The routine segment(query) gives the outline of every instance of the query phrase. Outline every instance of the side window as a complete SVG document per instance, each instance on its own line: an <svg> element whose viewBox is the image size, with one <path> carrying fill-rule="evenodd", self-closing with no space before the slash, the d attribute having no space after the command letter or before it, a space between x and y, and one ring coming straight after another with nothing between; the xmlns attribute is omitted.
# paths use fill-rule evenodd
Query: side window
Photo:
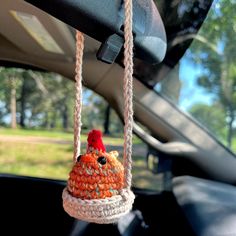
<svg viewBox="0 0 236 236"><path fill-rule="evenodd" d="M207 128L210 133L223 144L229 148L232 152L236 153L236 133L235 131L236 123L236 62L235 58L236 52L236 46L234 42L236 29L235 22L235 15L234 10L236 7L236 1L213 1L212 6L198 34L194 35L193 41L188 49L177 65L171 71L166 78L156 85L156 90L170 100L183 111L189 113L198 123Z"/></svg>

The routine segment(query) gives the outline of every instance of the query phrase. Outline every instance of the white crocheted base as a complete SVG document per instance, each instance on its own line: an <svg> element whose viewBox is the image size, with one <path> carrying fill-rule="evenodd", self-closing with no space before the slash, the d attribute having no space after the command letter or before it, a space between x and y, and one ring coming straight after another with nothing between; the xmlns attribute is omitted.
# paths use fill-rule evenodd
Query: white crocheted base
<svg viewBox="0 0 236 236"><path fill-rule="evenodd" d="M132 209L132 205L135 197L132 191L128 189L123 189L120 195L113 196L109 198L103 199L87 200L83 200L74 197L68 192L67 188L65 188L62 195L63 201L63 206L66 212L71 216L80 220L101 224L106 224L113 223L117 222L119 218L127 213Z"/></svg>

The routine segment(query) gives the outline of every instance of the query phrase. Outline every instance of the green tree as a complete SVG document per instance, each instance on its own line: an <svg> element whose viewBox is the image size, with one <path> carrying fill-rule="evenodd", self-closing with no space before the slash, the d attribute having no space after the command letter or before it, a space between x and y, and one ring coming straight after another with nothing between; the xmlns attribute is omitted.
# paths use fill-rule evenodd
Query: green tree
<svg viewBox="0 0 236 236"><path fill-rule="evenodd" d="M232 144L233 132L233 125L235 121L236 113L236 46L235 42L236 20L236 16L235 12L236 6L236 1L221 0L219 1L214 1L214 5L213 10L210 11L206 22L201 29L192 46L188 55L197 63L203 67L202 73L198 80L198 84L211 93L214 94L215 104L221 104L224 116L227 123L227 143L230 148Z"/></svg>
<svg viewBox="0 0 236 236"><path fill-rule="evenodd" d="M68 130L72 127L73 123L73 113L74 91L74 83L60 75L53 73L49 73L35 72L31 71L30 75L35 81L37 86L33 94L30 99L31 105L30 109L31 111L31 123L33 122L42 127L47 128L63 128L64 130Z"/></svg>
<svg viewBox="0 0 236 236"><path fill-rule="evenodd" d="M195 104L190 108L189 112L196 120L200 121L200 123L206 126L211 132L213 134L219 138L220 138L220 140L224 142L226 134L226 122L224 113L224 109L222 108L221 104L206 105L207 104L205 104L199 103Z"/></svg>
<svg viewBox="0 0 236 236"><path fill-rule="evenodd" d="M26 127L25 121L26 115L26 111L30 109L31 97L32 97L34 93L38 92L38 88L36 80L31 75L31 71L29 70L25 70L22 72L21 85L21 86L19 94L18 103L20 118L19 123L22 128Z"/></svg>
<svg viewBox="0 0 236 236"><path fill-rule="evenodd" d="M0 70L0 99L4 106L7 112L5 113L10 113L11 121L11 128L16 128L17 126L17 98L21 84L22 72L24 72L20 69L5 68L1 67Z"/></svg>
<svg viewBox="0 0 236 236"><path fill-rule="evenodd" d="M16 114L19 117L18 122L21 127L31 128L34 127L40 127L48 129L61 128L67 131L73 129L74 95L74 83L60 75L54 73L50 73L28 70L21 70L13 68L1 68L0 75L1 82L0 85L0 106L5 108L0 111L0 118L2 118L6 115L11 114L12 120L12 127L16 127ZM104 132L109 131L112 133L119 133L122 129L122 124L116 113L112 110L104 99L91 91L84 88L82 118L83 128L88 130L93 128L104 129Z"/></svg>
<svg viewBox="0 0 236 236"><path fill-rule="evenodd" d="M104 134L112 134L119 133L123 130L123 126L121 121L117 114L116 113L102 97L87 89L84 89L83 97L84 97L82 113L82 120L83 126L81 126L85 129L90 129L97 128L103 130ZM109 132L106 132L108 128Z"/></svg>
<svg viewBox="0 0 236 236"><path fill-rule="evenodd" d="M1 68L0 75L0 104L2 108L0 115L2 119L6 116L10 114L11 120L11 125L14 129L16 126L17 117L19 117L18 122L21 127L32 127L57 128L62 128L66 130L72 128L73 122L74 83L70 80L66 79L59 75L52 73L47 73L29 70L25 70L13 68Z"/></svg>
<svg viewBox="0 0 236 236"><path fill-rule="evenodd" d="M104 99L95 93L90 90L86 89L83 89L83 99L82 118L83 128L86 129L91 129L95 128L100 129L102 130L104 121L104 116L106 108L106 103Z"/></svg>

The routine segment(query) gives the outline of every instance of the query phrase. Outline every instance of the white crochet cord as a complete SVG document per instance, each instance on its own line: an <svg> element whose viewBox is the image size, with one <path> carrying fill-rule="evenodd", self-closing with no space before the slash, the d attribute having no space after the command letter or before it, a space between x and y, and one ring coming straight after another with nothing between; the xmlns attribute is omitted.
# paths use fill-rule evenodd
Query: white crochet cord
<svg viewBox="0 0 236 236"><path fill-rule="evenodd" d="M133 86L132 82L133 68L133 45L132 22L132 0L124 0L125 12L124 35L125 40L124 49L124 63L125 67L124 74L123 90L124 102L124 154L123 158L124 172L124 189L121 190L118 195L106 199L84 200L71 196L67 188L65 188L62 195L63 201L63 206L66 212L73 217L82 220L101 224L105 224L117 222L119 218L127 213L132 209L132 205L135 197L132 191L130 190L131 186L132 176L131 172L132 166L132 141L133 119ZM84 44L84 38L81 32L77 31L76 36L76 64L75 89L76 93L74 119L74 155L73 159L75 163L80 153L80 138L82 122L81 124L82 98L82 63Z"/></svg>
<svg viewBox="0 0 236 236"><path fill-rule="evenodd" d="M84 42L84 37L82 33L78 31L76 33L76 64L75 73L76 71L75 80L75 97L74 118L74 154L73 159L75 163L77 161L76 160L80 153L81 143L80 139L82 122L81 123L82 105L82 62L83 58Z"/></svg>
<svg viewBox="0 0 236 236"><path fill-rule="evenodd" d="M132 177L131 171L132 167L132 147L133 113L133 74L133 43L132 22L132 18L133 14L132 7L132 0L125 0L124 3L125 14L124 33L125 42L124 45L124 63L125 67L124 74L123 90L124 104L124 124L125 122L124 131L124 153L123 162L125 169L124 177L125 181L125 187L130 189L131 185Z"/></svg>

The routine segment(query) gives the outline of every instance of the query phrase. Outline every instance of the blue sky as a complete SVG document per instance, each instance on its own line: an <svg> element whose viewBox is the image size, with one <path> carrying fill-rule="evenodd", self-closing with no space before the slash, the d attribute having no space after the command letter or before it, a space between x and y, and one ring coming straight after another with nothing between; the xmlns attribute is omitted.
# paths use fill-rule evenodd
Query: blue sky
<svg viewBox="0 0 236 236"><path fill-rule="evenodd" d="M186 55L180 60L180 64L179 69L173 69L174 76L171 76L171 80L175 79L175 78L179 77L181 84L180 94L178 104L179 108L186 112L191 108L194 104L201 103L208 105L211 105L213 101L214 97L214 95L210 93L203 88L199 86L198 87L197 81L198 77L202 74L204 69L201 65L197 65L191 61L191 59L185 54ZM159 92L161 91L161 83L159 83L155 86L155 90ZM172 88L171 88L169 92L173 91L177 88L174 87ZM169 94L165 94L166 97ZM175 73L179 73L177 74L175 76ZM176 103L176 101L173 102Z"/></svg>
<svg viewBox="0 0 236 236"><path fill-rule="evenodd" d="M181 88L179 104L179 107L185 111L189 110L189 109L193 104L198 103L203 103L209 105L213 102L213 96L214 95L210 94L201 87L197 85L197 78L202 74L203 70L203 69L200 65L196 65L191 62L189 58L185 57L183 57L180 62L180 72L179 70L180 77L179 75L182 84Z"/></svg>

